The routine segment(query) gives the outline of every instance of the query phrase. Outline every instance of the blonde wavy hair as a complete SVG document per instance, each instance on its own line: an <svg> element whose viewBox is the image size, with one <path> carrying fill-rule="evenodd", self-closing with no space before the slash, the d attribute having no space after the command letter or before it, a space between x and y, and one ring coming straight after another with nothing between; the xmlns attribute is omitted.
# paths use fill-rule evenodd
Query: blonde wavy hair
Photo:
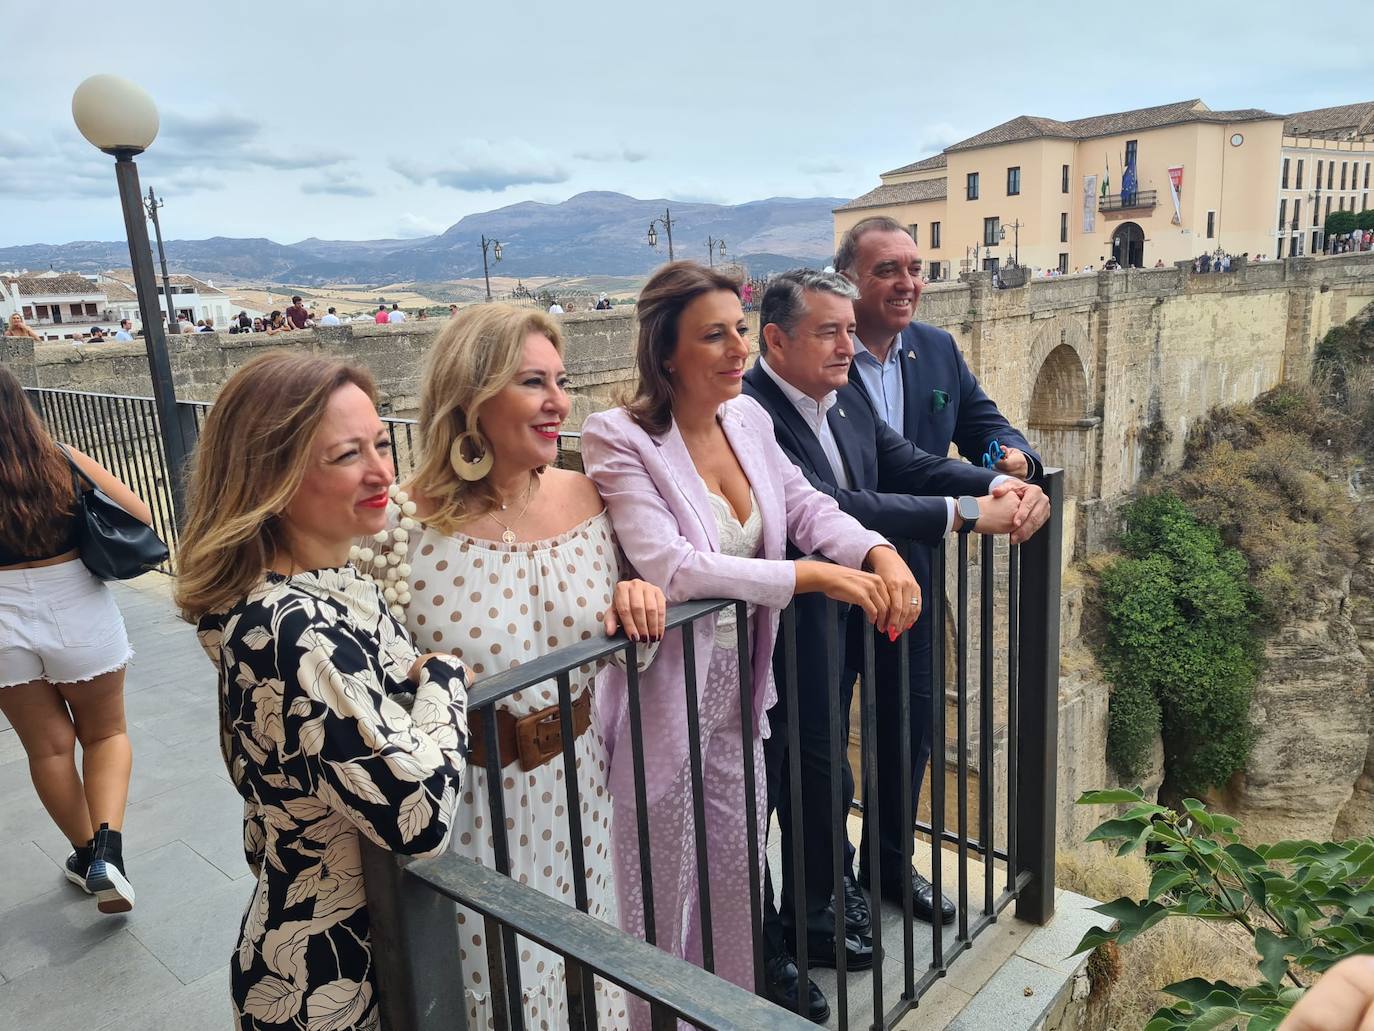
<svg viewBox="0 0 1374 1031"><path fill-rule="evenodd" d="M188 517L179 537L174 601L184 618L194 623L204 615L231 607L247 595L284 544L276 516L292 500L310 464L313 442L332 394L344 385L357 385L376 403L375 384L368 370L344 360L277 350L254 358L232 375L221 390L207 416L193 457L188 485Z"/></svg>
<svg viewBox="0 0 1374 1031"><path fill-rule="evenodd" d="M422 382L419 422L422 454L409 488L429 501L433 509L424 521L441 533L451 534L460 523L499 507L499 499L488 479L471 482L460 479L449 462L453 442L470 429L480 431L480 407L510 384L520 369L526 337L534 333L547 337L561 356L564 342L558 324L543 311L502 304L483 304L465 308L445 324L428 351Z"/></svg>

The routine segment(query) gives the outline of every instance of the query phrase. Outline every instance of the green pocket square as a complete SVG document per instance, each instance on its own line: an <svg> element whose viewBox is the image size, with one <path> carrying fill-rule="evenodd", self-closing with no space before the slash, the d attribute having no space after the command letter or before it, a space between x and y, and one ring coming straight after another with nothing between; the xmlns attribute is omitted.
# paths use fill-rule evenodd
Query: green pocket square
<svg viewBox="0 0 1374 1031"><path fill-rule="evenodd" d="M949 403L949 394L939 389L932 390L931 406L932 412L938 412L943 410Z"/></svg>

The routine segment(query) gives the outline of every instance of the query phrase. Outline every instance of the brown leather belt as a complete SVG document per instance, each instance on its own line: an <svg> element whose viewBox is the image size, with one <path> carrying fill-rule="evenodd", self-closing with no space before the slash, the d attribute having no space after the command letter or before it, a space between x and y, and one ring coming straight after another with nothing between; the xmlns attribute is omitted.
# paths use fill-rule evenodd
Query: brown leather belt
<svg viewBox="0 0 1374 1031"><path fill-rule="evenodd" d="M528 772L540 767L562 752L563 745L558 705L554 704L518 718L504 709L496 709L496 731L500 764L502 769L519 761L522 771ZM470 712L469 716L470 764L485 768L487 757L485 721L488 712ZM579 739L591 724L591 691L585 691L571 702L573 737Z"/></svg>

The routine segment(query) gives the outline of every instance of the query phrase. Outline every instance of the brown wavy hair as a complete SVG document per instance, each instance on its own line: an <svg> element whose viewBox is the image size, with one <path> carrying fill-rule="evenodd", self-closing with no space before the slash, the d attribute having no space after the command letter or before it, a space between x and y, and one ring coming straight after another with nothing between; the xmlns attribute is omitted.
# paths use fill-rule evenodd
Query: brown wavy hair
<svg viewBox="0 0 1374 1031"><path fill-rule="evenodd" d="M562 356L563 338L557 322L542 311L502 304L485 304L466 307L444 325L427 354L422 381L419 420L422 454L410 486L434 506L424 521L442 534L451 534L462 521L498 508L500 501L488 479L468 483L457 476L449 460L452 443L469 428L480 430L480 407L510 384L520 369L525 339L531 334L545 335Z"/></svg>
<svg viewBox="0 0 1374 1031"><path fill-rule="evenodd" d="M637 302L638 333L636 348L637 383L633 394L624 405L634 420L651 434L659 435L667 431L672 422L673 386L665 366L677 348L678 325L683 309L695 298L706 293L723 290L740 295L742 279L737 273L707 267L691 260L666 263L643 286Z"/></svg>
<svg viewBox="0 0 1374 1031"><path fill-rule="evenodd" d="M362 389L376 403L376 391L371 374L361 366L335 358L277 350L253 358L228 379L207 415L191 465L188 492L188 517L179 539L174 600L185 619L194 622L207 613L223 611L244 599L284 544L276 516L294 497L309 465L312 445L332 394L350 383Z"/></svg>
<svg viewBox="0 0 1374 1031"><path fill-rule="evenodd" d="M38 557L48 557L59 553L67 538L75 500L71 469L65 456L50 436L24 394L21 384L9 369L0 364L0 544L19 555Z"/></svg>

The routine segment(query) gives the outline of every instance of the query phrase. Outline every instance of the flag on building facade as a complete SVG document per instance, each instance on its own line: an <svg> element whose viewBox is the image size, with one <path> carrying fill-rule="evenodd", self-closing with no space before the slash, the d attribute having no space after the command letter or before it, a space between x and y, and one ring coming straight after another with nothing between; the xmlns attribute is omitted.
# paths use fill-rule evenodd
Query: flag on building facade
<svg viewBox="0 0 1374 1031"><path fill-rule="evenodd" d="M1180 197L1183 175L1183 166L1175 166L1168 168L1171 196L1174 208L1173 224L1181 226L1181 210Z"/></svg>

